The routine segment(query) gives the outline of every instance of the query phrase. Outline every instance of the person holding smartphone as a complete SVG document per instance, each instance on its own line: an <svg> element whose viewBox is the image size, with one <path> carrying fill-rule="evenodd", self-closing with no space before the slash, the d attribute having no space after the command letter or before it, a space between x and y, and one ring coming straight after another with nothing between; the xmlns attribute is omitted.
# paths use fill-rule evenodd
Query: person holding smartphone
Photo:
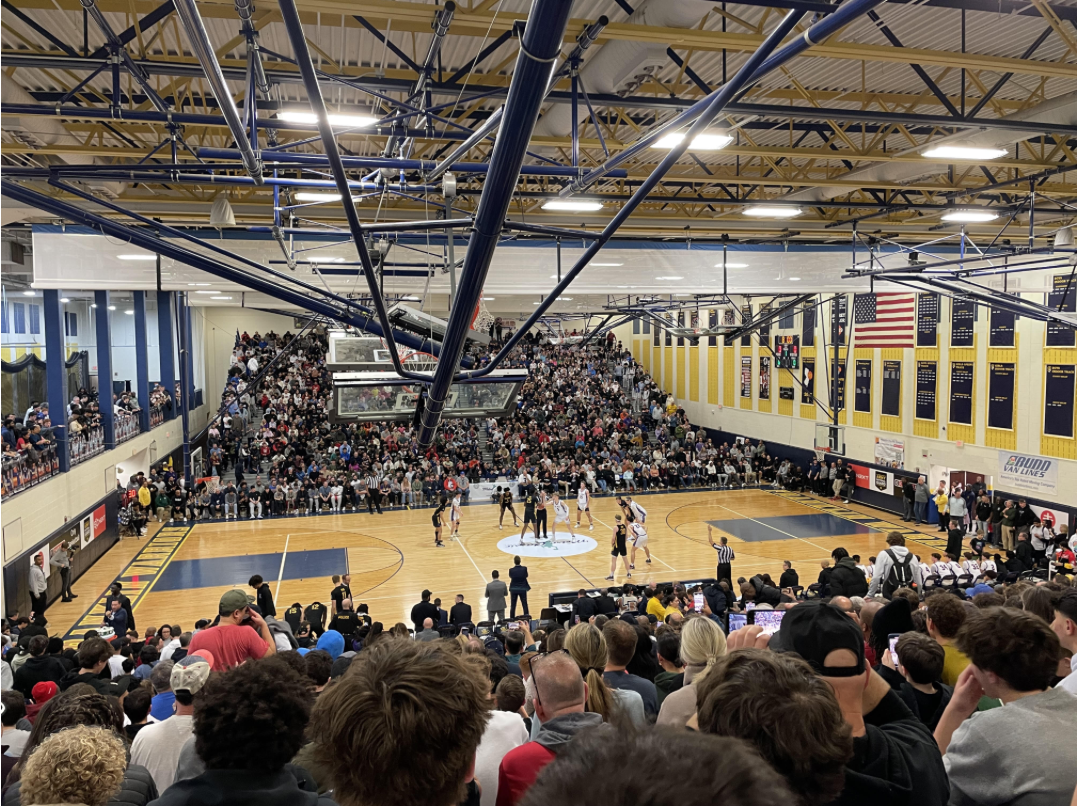
<svg viewBox="0 0 1080 806"><path fill-rule="evenodd" d="M256 608L252 607L251 598L238 588L224 592L219 602L218 625L196 632L187 648L190 656L201 650L209 650L213 657L212 670L217 671L226 671L250 659L256 660L276 653L275 641L266 622Z"/></svg>

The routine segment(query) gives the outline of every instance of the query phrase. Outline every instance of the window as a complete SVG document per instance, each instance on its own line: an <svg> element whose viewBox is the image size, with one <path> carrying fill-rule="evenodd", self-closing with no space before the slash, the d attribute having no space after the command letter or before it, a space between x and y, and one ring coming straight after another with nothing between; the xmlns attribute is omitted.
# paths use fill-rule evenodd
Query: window
<svg viewBox="0 0 1080 806"><path fill-rule="evenodd" d="M13 333L18 334L26 334L26 329L25 304L21 303L13 303Z"/></svg>
<svg viewBox="0 0 1080 806"><path fill-rule="evenodd" d="M72 312L65 312L65 335L69 338L74 338L78 337L78 319L76 313Z"/></svg>
<svg viewBox="0 0 1080 806"><path fill-rule="evenodd" d="M8 303L5 301L0 302L0 333L9 334L10 325L8 315Z"/></svg>
<svg viewBox="0 0 1080 806"><path fill-rule="evenodd" d="M40 334L40 306L35 304L29 304L29 333L35 335Z"/></svg>

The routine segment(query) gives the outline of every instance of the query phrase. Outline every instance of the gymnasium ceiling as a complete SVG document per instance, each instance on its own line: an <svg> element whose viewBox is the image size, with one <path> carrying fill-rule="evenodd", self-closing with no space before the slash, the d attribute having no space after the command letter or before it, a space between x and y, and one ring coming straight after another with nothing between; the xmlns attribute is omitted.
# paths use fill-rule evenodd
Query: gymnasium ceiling
<svg viewBox="0 0 1080 806"><path fill-rule="evenodd" d="M1029 188L1028 180L997 186L1028 175L1037 176L1036 234L1073 222L1076 191L1076 4L1067 0L932 0L888 3L766 76L712 127L736 138L720 151L689 150L619 233L625 236L845 243L856 218L862 231L914 243L958 228L940 220L946 206L991 207L1005 215ZM154 109L131 75L121 70L117 100L110 70L91 76L106 58L104 35L75 0L2 0L3 104L35 105L43 115L2 115L2 160L5 168L98 162L119 165L170 158L168 146L148 156L168 135L165 125L124 119L124 111ZM608 48L645 43L647 69L615 83L624 96L593 94L594 115L579 116L580 164L590 169L605 160L597 129L613 154L732 75L789 7L826 8L803 0L761 0L751 3L695 3L705 11L688 29L630 24L625 0L576 0L562 53L568 53L582 28L605 14L610 22L584 56L583 83L602 83L588 68ZM297 0L317 68L404 101L429 46L436 5L400 0ZM436 64L431 98L456 125L473 128L501 105L519 47L512 28L529 11L526 0L461 0ZM181 135L191 149L231 147L232 140L175 12L153 0L99 0L96 5L164 100L177 111L204 115L205 125L184 124ZM223 188L188 184L97 183L123 206L178 226L206 226L210 202L227 192L239 226L271 223L274 199L268 187ZM556 213L539 208L567 180L548 177L521 177L509 217L562 226L599 228L666 152L648 148L626 165L628 178L600 180L586 195L605 204L600 212ZM261 119L307 106L292 54L277 4L257 1L253 19L272 86L269 98L257 100ZM242 80L247 48L232 0L199 0L211 43L227 75ZM572 145L565 123L571 81L563 78L544 110L530 149L543 158L570 165ZM438 196L410 199L384 193L362 199L357 208L363 221L434 217ZM956 134L1007 150L993 161L939 161L920 155L930 144ZM393 107L354 87L328 81L322 86L331 112L386 117ZM436 160L461 140L456 127L438 122L431 130L418 126L411 156ZM378 157L389 139L370 130L338 132L344 155ZM749 205L774 200L799 200L804 212L792 220L753 219L743 214ZM298 208L304 226L344 225L340 202ZM485 176L459 174L459 209L472 213ZM277 130L279 143L313 137L313 125ZM995 122L1005 118L1053 124L1050 134ZM114 100L118 109L113 119L79 117L78 107L106 110ZM491 139L473 148L463 160L485 163L492 149ZM1006 217L968 230L992 238ZM1026 215L1018 217L1005 233L1027 237ZM228 86L243 109L245 81L233 79ZM24 217L5 200L7 221ZM320 153L318 141L292 150ZM821 15L806 14L800 32ZM294 168L282 167L279 175L300 177ZM452 105L490 90L490 96ZM195 160L181 147L179 161Z"/></svg>

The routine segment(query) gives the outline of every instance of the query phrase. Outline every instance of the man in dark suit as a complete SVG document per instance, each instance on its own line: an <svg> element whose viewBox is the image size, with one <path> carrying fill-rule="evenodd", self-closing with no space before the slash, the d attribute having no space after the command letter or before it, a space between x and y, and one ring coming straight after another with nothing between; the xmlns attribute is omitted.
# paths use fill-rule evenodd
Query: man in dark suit
<svg viewBox="0 0 1080 806"><path fill-rule="evenodd" d="M517 605L520 599L523 615L529 615L529 608L527 598L527 593L531 588L528 582L528 568L520 564L522 559L518 556L514 556L514 565L509 571L509 591L511 596L510 619L515 618Z"/></svg>
<svg viewBox="0 0 1080 806"><path fill-rule="evenodd" d="M432 618L433 624L438 623L439 617L438 609L430 602L431 591L425 589L420 596L422 600L413 607L411 613L411 620L413 621L415 632L420 632L423 628L424 618Z"/></svg>
<svg viewBox="0 0 1080 806"><path fill-rule="evenodd" d="M587 595L584 589L578 590L578 597L572 606L571 619L572 624L581 623L587 623L590 618L598 614L598 612L595 601Z"/></svg>
<svg viewBox="0 0 1080 806"><path fill-rule="evenodd" d="M472 622L472 612L471 605L465 603L463 595L459 594L455 597L455 604L450 608L449 619L450 623L457 627L463 624Z"/></svg>

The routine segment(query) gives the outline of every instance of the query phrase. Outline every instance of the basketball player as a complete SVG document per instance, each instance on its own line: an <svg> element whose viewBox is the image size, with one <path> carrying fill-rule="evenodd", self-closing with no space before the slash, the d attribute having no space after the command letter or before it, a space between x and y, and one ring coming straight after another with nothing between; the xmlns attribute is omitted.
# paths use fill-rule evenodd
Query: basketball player
<svg viewBox="0 0 1080 806"><path fill-rule="evenodd" d="M605 580L614 580L614 575L618 557L622 557L625 572L628 579L632 577L627 557L626 543L627 537L627 528L623 522L623 518L620 514L615 516L616 525L613 530L611 541L611 573Z"/></svg>
<svg viewBox="0 0 1080 806"><path fill-rule="evenodd" d="M543 536L544 540L548 540L547 525L547 507L548 501L546 491L537 487L533 495L536 513L536 520L535 529L537 540L539 541L541 528L543 531Z"/></svg>
<svg viewBox="0 0 1080 806"><path fill-rule="evenodd" d="M461 518L461 492L457 491L454 496L450 505L450 510L451 538L459 537L459 530Z"/></svg>
<svg viewBox="0 0 1080 806"><path fill-rule="evenodd" d="M513 495L508 485L504 490L501 487L496 489L502 490L498 497L500 509L499 516L499 525L500 531L503 527L503 518L506 511L510 511L514 520L514 526L518 527L518 521L513 504Z"/></svg>
<svg viewBox="0 0 1080 806"><path fill-rule="evenodd" d="M639 521L632 521L629 526L630 536L632 541L631 546L630 562L629 569L635 570L635 563L636 553L639 548L643 550L645 554L647 564L651 564L651 555L648 546L648 536L644 525Z"/></svg>
<svg viewBox="0 0 1080 806"><path fill-rule="evenodd" d="M565 522L572 540L577 539L570 521L570 513L568 505L561 500L558 492L553 492L552 507L554 511L554 522L553 531L557 536L557 527L560 522Z"/></svg>
<svg viewBox="0 0 1080 806"><path fill-rule="evenodd" d="M625 498L629 510L633 516L634 520L644 525L646 521L647 511L639 504L633 500L631 496L627 495Z"/></svg>
<svg viewBox="0 0 1080 806"><path fill-rule="evenodd" d="M522 521L522 528L520 539L523 542L530 523L533 527L534 539L539 543L539 529L536 511L536 501L534 495L534 489L531 483L526 483L522 488L524 499L524 513Z"/></svg>
<svg viewBox="0 0 1080 806"><path fill-rule="evenodd" d="M442 530L445 524L445 511L448 505L446 496L442 495L439 499L438 505L435 511L432 515L432 524L434 528L435 540L436 547L443 547L444 543L441 539Z"/></svg>
<svg viewBox="0 0 1080 806"><path fill-rule="evenodd" d="M589 530L593 530L593 517L590 510L590 503L591 495L585 482L580 481L577 497L577 518L576 527L580 527L583 512L587 515L589 523Z"/></svg>

